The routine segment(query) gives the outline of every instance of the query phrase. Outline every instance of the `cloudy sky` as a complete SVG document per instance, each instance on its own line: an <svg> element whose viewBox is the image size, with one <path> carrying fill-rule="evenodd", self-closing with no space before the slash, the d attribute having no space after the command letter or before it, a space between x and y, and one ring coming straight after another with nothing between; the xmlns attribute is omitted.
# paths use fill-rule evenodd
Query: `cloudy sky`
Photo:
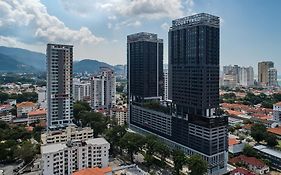
<svg viewBox="0 0 281 175"><path fill-rule="evenodd" d="M165 56L164 60L167 60L167 32L172 19L200 12L207 12L221 17L221 65L234 64L257 67L257 62L263 60L271 60L275 62L277 68L281 73L281 15L280 11L281 5L281 0L0 0L0 45L19 47L41 52L45 52L46 43L50 42L72 44L75 46L74 55L76 60L83 58L91 58L107 62L111 64L124 64L126 61L126 36L129 34L142 31L158 33L159 37L164 39L165 45Z"/></svg>

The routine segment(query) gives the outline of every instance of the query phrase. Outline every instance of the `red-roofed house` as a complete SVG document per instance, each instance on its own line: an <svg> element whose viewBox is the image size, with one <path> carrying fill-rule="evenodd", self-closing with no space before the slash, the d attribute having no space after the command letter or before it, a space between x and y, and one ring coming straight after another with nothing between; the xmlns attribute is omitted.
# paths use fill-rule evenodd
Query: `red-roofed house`
<svg viewBox="0 0 281 175"><path fill-rule="evenodd" d="M245 165L249 170L254 172L260 175L263 175L268 173L269 171L269 167L262 161L254 157L248 157L244 155L239 155L241 156L235 157L229 160L230 163L234 164L241 163Z"/></svg>
<svg viewBox="0 0 281 175"><path fill-rule="evenodd" d="M109 167L105 168L101 168L95 167L97 168L88 168L77 171L72 174L74 175L112 175L112 168Z"/></svg>
<svg viewBox="0 0 281 175"><path fill-rule="evenodd" d="M234 154L234 155L239 153L243 151L245 145L246 144L239 141L235 138L229 138L229 143L228 141L229 146L228 149L230 153Z"/></svg>
<svg viewBox="0 0 281 175"><path fill-rule="evenodd" d="M281 139L281 127L276 127L278 128L269 128L268 131L269 132L277 136L277 138Z"/></svg>
<svg viewBox="0 0 281 175"><path fill-rule="evenodd" d="M243 168L237 167L239 168L234 169L236 170L231 171L230 175L255 175L255 174Z"/></svg>
<svg viewBox="0 0 281 175"><path fill-rule="evenodd" d="M37 121L45 120L46 122L46 110L44 109L36 109L38 110L30 111L28 114L28 124L33 123Z"/></svg>

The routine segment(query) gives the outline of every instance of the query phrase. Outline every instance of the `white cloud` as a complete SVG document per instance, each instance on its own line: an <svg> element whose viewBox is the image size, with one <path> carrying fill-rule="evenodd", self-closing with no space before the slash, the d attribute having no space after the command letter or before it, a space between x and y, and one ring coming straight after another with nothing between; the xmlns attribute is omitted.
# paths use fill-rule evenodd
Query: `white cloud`
<svg viewBox="0 0 281 175"><path fill-rule="evenodd" d="M169 24L165 22L165 23L162 24L161 27L163 30L168 31L170 27L170 25Z"/></svg>
<svg viewBox="0 0 281 175"><path fill-rule="evenodd" d="M35 32L34 37L39 40L43 42L50 42L73 43L97 43L104 40L103 38L97 37L86 27L81 27L80 30L73 30L69 28L61 21L56 17L48 14L46 7L38 0L0 0L0 18L1 24L0 22L0 27L20 27L24 26L29 27Z"/></svg>
<svg viewBox="0 0 281 175"><path fill-rule="evenodd" d="M5 45L6 46L13 47L17 46L18 41L17 40L17 39L12 37L0 36L0 45Z"/></svg>

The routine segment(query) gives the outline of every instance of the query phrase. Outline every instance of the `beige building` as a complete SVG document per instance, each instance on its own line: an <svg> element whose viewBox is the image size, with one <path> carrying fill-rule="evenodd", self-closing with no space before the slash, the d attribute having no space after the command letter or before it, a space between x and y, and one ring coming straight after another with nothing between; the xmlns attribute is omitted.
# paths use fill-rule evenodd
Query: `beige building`
<svg viewBox="0 0 281 175"><path fill-rule="evenodd" d="M269 82L269 69L274 67L274 63L271 61L262 61L264 62L259 62L258 65L258 82L263 85L267 85Z"/></svg>
<svg viewBox="0 0 281 175"><path fill-rule="evenodd" d="M128 115L128 109L126 108L113 108L112 110L111 108L110 115L111 117L116 120L117 124L119 125L123 125L127 123Z"/></svg>
<svg viewBox="0 0 281 175"><path fill-rule="evenodd" d="M93 129L89 128L91 127L79 128L70 125L64 130L49 131L45 133L42 134L41 137L42 144L61 143L66 142L72 140L84 140L88 139L93 138Z"/></svg>

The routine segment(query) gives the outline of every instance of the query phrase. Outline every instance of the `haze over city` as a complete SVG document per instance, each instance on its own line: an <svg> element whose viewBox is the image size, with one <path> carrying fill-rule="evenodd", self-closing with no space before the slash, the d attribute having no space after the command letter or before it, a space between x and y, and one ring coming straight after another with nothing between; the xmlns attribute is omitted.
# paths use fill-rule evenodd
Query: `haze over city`
<svg viewBox="0 0 281 175"><path fill-rule="evenodd" d="M171 20L177 18L197 13L204 12L220 16L221 20L221 47L220 51L221 55L221 65L235 64L247 66L253 66L257 73L257 61L270 60L277 63L280 62L281 53L280 49L281 41L281 36L278 32L281 30L280 11L281 1L275 0L270 1L258 0L239 1L233 0L226 1L212 0L207 1L203 0L141 0L137 1L121 0L110 0L106 1L102 0L51 0L30 0L26 1L16 0L1 0L0 5L1 13L0 18L1 22L0 27L0 45L24 48L45 53L45 43L52 42L75 44L74 48L75 52L74 59L91 58L106 62L112 64L126 64L126 35L135 32L142 31L158 33L159 37L164 38L164 63L167 63L167 50L168 37L167 33L168 29L171 25ZM276 68L281 72L281 64L276 64Z"/></svg>

